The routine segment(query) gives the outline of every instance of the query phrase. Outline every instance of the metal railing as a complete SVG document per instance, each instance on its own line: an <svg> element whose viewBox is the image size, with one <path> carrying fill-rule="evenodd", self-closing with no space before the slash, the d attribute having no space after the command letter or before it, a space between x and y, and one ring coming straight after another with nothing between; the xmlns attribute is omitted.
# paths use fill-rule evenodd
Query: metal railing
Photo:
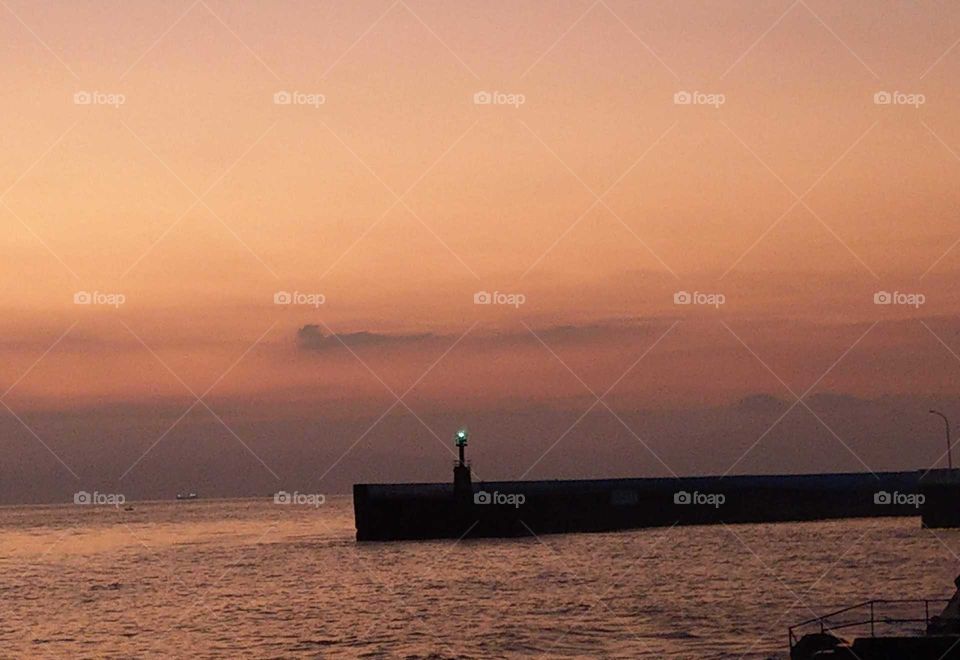
<svg viewBox="0 0 960 660"><path fill-rule="evenodd" d="M940 613L950 599L874 599L839 609L828 614L795 624L789 628L789 640L791 650L802 636L811 632L826 633L856 627L869 628L869 636L876 636L878 626L892 626L910 624L923 624L923 635L932 616Z"/></svg>

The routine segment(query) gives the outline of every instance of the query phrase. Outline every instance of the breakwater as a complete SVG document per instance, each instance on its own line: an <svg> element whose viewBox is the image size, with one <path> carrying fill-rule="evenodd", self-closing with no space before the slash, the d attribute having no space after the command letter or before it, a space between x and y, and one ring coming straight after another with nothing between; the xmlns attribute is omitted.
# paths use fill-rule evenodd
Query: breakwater
<svg viewBox="0 0 960 660"><path fill-rule="evenodd" d="M894 516L921 516L925 509L938 512L934 526L952 526L960 522L960 510L955 506L960 480L946 470L866 473L725 476L582 480L470 482L469 467L462 467L454 483L356 484L353 490L357 540L366 541L442 538L503 537L575 532L596 532L659 526L801 521L840 518Z"/></svg>

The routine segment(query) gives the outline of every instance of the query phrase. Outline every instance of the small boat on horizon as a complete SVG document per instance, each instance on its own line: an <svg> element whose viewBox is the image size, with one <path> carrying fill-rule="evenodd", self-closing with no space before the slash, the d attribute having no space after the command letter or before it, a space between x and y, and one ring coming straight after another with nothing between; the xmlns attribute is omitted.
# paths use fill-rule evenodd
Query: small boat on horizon
<svg viewBox="0 0 960 660"><path fill-rule="evenodd" d="M192 492L178 492L176 495L176 500L195 500L199 498L196 492L190 491Z"/></svg>

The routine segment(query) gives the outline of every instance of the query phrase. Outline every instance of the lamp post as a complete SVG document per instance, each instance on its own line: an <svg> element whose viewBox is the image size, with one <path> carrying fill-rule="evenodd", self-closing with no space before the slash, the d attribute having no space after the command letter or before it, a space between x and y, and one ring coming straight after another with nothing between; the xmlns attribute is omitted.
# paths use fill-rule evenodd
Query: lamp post
<svg viewBox="0 0 960 660"><path fill-rule="evenodd" d="M945 421L945 426L947 449L948 469L952 469L951 443L950 434L950 426L948 418L941 412L932 409L928 412L939 416Z"/></svg>

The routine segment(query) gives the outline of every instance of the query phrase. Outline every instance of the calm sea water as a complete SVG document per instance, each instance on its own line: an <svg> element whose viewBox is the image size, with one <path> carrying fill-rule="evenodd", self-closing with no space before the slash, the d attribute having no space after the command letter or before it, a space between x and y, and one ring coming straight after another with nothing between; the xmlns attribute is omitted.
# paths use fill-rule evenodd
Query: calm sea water
<svg viewBox="0 0 960 660"><path fill-rule="evenodd" d="M855 520L797 524L694 527L504 540L358 544L354 541L351 499L329 498L323 506L275 505L271 499L135 503L133 512L106 506L0 507L0 654L4 657L217 657L446 658L565 657L785 658L788 625L834 607L874 597L946 597L952 593L952 579L960 570L960 532L922 531L917 518Z"/></svg>

